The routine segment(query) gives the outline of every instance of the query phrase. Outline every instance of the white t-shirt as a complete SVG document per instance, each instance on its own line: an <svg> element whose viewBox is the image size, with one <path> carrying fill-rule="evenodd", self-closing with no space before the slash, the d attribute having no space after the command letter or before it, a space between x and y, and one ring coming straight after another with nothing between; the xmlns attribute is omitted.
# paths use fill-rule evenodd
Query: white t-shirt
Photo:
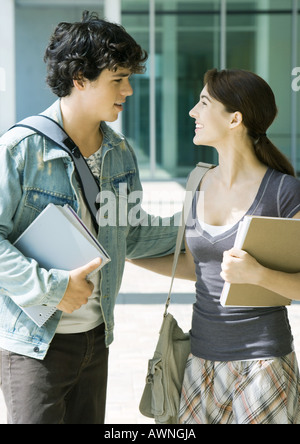
<svg viewBox="0 0 300 444"><path fill-rule="evenodd" d="M104 321L100 304L100 271L90 280L94 285L94 289L93 293L90 297L87 304L70 314L64 313L63 314L57 328L56 333L63 334L79 333L91 330L103 323ZM82 195L80 193L79 200L80 198L81 218L87 227L96 238L97 236L89 210L88 210ZM100 170L101 148L94 154L87 159L86 159L94 175L100 177Z"/></svg>

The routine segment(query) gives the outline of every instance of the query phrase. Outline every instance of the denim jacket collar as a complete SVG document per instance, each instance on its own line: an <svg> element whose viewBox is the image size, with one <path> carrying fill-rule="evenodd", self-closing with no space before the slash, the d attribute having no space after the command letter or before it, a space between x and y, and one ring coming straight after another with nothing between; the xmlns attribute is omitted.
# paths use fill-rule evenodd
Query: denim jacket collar
<svg viewBox="0 0 300 444"><path fill-rule="evenodd" d="M124 136L120 134L115 133L105 122L101 122L100 126L104 136L104 144L106 141L106 149L111 149L115 146L120 146L118 145L124 144L125 140ZM56 146L47 140L46 139L44 145L43 158L44 162L50 161L54 159L61 158L68 158L69 156L66 152L60 149ZM58 123L63 127L63 121L60 104L60 98L50 107L45 111L42 114L50 117Z"/></svg>

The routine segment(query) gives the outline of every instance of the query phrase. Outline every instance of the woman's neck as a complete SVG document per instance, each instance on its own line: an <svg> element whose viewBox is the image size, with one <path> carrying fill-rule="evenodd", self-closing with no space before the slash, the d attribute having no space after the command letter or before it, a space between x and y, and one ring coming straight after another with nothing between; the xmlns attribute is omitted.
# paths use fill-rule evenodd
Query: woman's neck
<svg viewBox="0 0 300 444"><path fill-rule="evenodd" d="M216 148L219 155L219 162L218 175L224 186L228 189L240 182L244 183L247 178L253 180L257 176L258 180L264 175L267 169L266 165L262 164L257 157L251 141L247 140L242 140L242 138L237 142L233 140L229 143L225 144Z"/></svg>

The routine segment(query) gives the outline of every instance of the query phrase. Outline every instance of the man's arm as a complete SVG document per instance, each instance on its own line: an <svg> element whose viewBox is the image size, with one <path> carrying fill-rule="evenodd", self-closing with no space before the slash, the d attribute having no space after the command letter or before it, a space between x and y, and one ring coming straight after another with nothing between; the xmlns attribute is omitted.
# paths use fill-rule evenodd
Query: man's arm
<svg viewBox="0 0 300 444"><path fill-rule="evenodd" d="M128 261L135 265L149 270L162 275L168 276L172 277L172 269L174 257L174 254L169 255L157 258L130 260ZM194 260L192 255L185 242L185 253L181 253L178 258L178 261L176 269L175 277L181 279L196 281L195 266Z"/></svg>
<svg viewBox="0 0 300 444"><path fill-rule="evenodd" d="M23 307L43 304L51 306L56 306L62 298L68 285L69 277L69 272L62 270L52 270L48 271L39 267L36 261L26 257L18 250L14 247L9 239L14 227L14 217L16 213L22 197L22 173L25 162L20 150L17 158L11 155L10 149L5 145L0 145L0 296L6 296L12 298L17 305Z"/></svg>

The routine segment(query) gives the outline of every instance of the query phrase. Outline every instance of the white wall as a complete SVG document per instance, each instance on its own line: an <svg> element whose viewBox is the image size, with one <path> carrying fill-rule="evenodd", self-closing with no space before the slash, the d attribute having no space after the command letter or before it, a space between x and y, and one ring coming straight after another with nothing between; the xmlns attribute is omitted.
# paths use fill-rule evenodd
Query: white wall
<svg viewBox="0 0 300 444"><path fill-rule="evenodd" d="M1 0L0 25L0 106L0 134L10 127L14 123L15 119L15 53L14 44L15 40L14 11L14 0Z"/></svg>
<svg viewBox="0 0 300 444"><path fill-rule="evenodd" d="M51 35L58 23L64 21L79 21L85 6L60 7L22 6L16 8L16 91L17 121L27 116L41 112L53 103L56 99L47 85L45 80L46 76L46 67L43 61L44 53ZM103 12L100 7L98 11L95 7L90 11Z"/></svg>

